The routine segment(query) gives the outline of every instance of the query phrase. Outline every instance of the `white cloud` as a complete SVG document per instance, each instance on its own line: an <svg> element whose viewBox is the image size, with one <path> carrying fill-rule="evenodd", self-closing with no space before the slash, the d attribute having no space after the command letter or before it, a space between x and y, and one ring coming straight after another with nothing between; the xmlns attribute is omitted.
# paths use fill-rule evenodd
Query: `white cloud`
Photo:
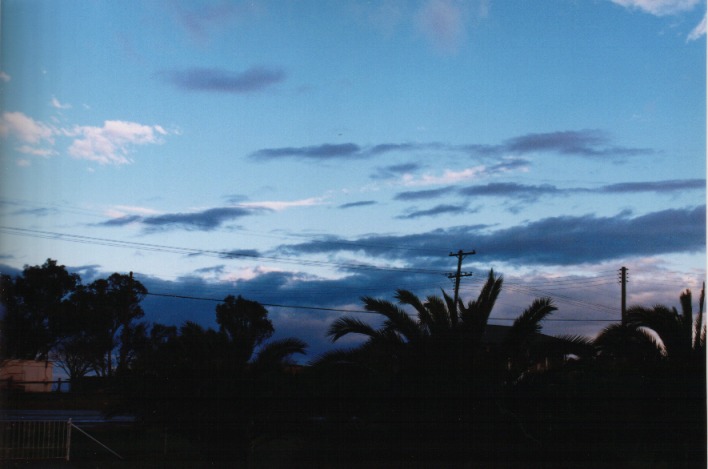
<svg viewBox="0 0 708 469"><path fill-rule="evenodd" d="M698 39L706 34L706 14L701 21L690 33L687 38L688 41L693 41Z"/></svg>
<svg viewBox="0 0 708 469"><path fill-rule="evenodd" d="M314 197L293 201L273 201L251 202L239 204L239 206L254 208L263 208L278 211L296 207L301 207L322 205L324 202L324 198L320 197Z"/></svg>
<svg viewBox="0 0 708 469"><path fill-rule="evenodd" d="M419 186L428 185L451 184L466 180L472 179L479 176L487 173L487 168L484 166L476 166L478 167L467 168L460 171L445 170L442 175L435 175L425 174L419 177L416 177L410 174L403 175L403 184L407 186Z"/></svg>
<svg viewBox="0 0 708 469"><path fill-rule="evenodd" d="M9 82L11 79L10 75L2 71L0 71L0 81L7 82Z"/></svg>
<svg viewBox="0 0 708 469"><path fill-rule="evenodd" d="M111 218L122 218L129 215L140 215L147 216L158 215L162 213L157 210L145 207L133 206L118 205L108 209L106 212L106 215Z"/></svg>
<svg viewBox="0 0 708 469"><path fill-rule="evenodd" d="M23 145L19 147L18 146L17 150L22 153L37 156L48 157L56 154L55 150L43 148L38 148L27 145Z"/></svg>
<svg viewBox="0 0 708 469"><path fill-rule="evenodd" d="M688 11L695 7L701 0L612 0L612 2L619 5L627 8L636 9L658 16L670 15Z"/></svg>
<svg viewBox="0 0 708 469"><path fill-rule="evenodd" d="M69 104L65 103L61 103L56 97L52 97L50 104L53 107L57 109L70 109L72 106Z"/></svg>
<svg viewBox="0 0 708 469"><path fill-rule="evenodd" d="M20 112L5 112L0 119L0 137L13 136L23 142L30 144L36 144L44 140L52 143L55 130L43 123L36 121Z"/></svg>
<svg viewBox="0 0 708 469"><path fill-rule="evenodd" d="M103 127L87 126L76 127L68 134L73 135L81 136L74 140L68 150L70 155L79 159L85 159L103 164L113 164L118 165L132 163L128 156L130 148L135 145L156 144L162 143L160 136L168 134L161 126L155 126L143 125L138 123L122 121L105 121Z"/></svg>

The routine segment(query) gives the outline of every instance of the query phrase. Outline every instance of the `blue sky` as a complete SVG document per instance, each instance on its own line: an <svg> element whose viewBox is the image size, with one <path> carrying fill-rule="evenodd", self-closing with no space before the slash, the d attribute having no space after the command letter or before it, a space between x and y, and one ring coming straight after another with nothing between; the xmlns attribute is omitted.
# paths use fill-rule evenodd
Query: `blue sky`
<svg viewBox="0 0 708 469"><path fill-rule="evenodd" d="M450 252L477 250L465 259L461 297L471 299L491 267L506 277L506 287L494 316L500 324L518 315L535 297L552 295L560 309L544 327L545 332L593 334L619 316L618 268L630 268L629 304L677 303L682 288L698 290L705 277L706 73L705 1L693 0L618 0L519 2L449 0L306 2L284 1L3 1L1 5L0 108L0 217L0 264L8 274L53 257L86 280L130 270L154 293L217 299L236 293L269 306L278 336L295 335L309 341L313 355L328 348L323 331L342 310L361 310L361 295L389 298L401 287L423 296L453 287L446 275L457 265ZM213 326L215 302L149 295L144 304L148 320L179 324L188 319Z"/></svg>

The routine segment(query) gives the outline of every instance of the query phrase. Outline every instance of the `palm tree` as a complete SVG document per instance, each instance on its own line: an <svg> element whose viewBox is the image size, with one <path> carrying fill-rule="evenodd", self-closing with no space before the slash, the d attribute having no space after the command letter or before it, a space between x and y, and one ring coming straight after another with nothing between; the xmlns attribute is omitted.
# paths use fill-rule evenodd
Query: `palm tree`
<svg viewBox="0 0 708 469"><path fill-rule="evenodd" d="M461 299L455 306L453 299L443 291L441 297L432 295L422 300L408 290L397 290L395 297L399 305L389 301L367 297L362 298L366 310L379 314L384 317L383 325L377 328L357 318L343 317L336 320L331 324L327 334L333 342L348 334L359 334L368 338L359 352L375 353L386 361L377 360L379 366L385 365L393 371L409 368L432 370L452 376L463 377L470 375L475 365L493 357L482 347L487 323L503 285L503 276L497 276L492 269L476 300L470 301L465 306ZM526 370L530 364L531 355L529 350L541 329L540 322L557 309L550 298L541 298L534 301L519 317L509 329L505 339L493 353L496 363L519 374ZM415 318L404 311L401 306L410 306L418 313Z"/></svg>
<svg viewBox="0 0 708 469"><path fill-rule="evenodd" d="M703 285L699 302L699 312L694 324L691 291L687 289L680 294L681 313L674 307L670 308L663 305L656 305L652 308L637 306L630 308L627 313L628 325L632 328L646 330L656 338L654 344L658 351L669 361L673 363L683 363L694 362L698 359L704 358L705 350L706 329L703 325L704 289Z"/></svg>

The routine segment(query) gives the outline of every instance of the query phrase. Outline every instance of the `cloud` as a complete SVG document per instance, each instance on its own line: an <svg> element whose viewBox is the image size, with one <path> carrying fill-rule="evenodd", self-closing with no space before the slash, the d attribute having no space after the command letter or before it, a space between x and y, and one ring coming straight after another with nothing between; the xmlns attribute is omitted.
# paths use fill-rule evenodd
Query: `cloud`
<svg viewBox="0 0 708 469"><path fill-rule="evenodd" d="M52 97L50 104L53 107L57 109L70 109L72 106L69 104L65 103L61 103L56 97Z"/></svg>
<svg viewBox="0 0 708 469"><path fill-rule="evenodd" d="M458 171L447 169L440 175L425 174L418 176L407 174L403 176L403 184L409 186L433 185L446 184L451 184L479 177L483 175L488 175L488 167L480 165L475 167L467 168Z"/></svg>
<svg viewBox="0 0 708 469"><path fill-rule="evenodd" d="M441 187L443 188L433 189L401 192L395 195L394 198L396 200L406 201L421 200L428 200L440 197L448 194L455 189L453 186Z"/></svg>
<svg viewBox="0 0 708 469"><path fill-rule="evenodd" d="M283 70L263 67L254 67L241 72L236 72L213 68L193 68L182 70L165 71L159 74L164 80L179 88L191 91L204 91L224 93L245 94L261 91L273 85L284 81L286 75Z"/></svg>
<svg viewBox="0 0 708 469"><path fill-rule="evenodd" d="M440 253L453 247L468 246L476 250L475 261L484 263L505 262L520 266L593 264L611 261L619 261L633 257L646 257L674 253L691 253L704 252L706 245L706 206L692 208L664 210L634 217L625 212L609 217L599 217L592 215L551 217L508 228L495 229L485 225L467 225L408 235L372 235L354 241L332 238L293 245L281 246L280 250L290 255L358 251L375 258L404 261L412 268L418 266L429 269L448 266Z"/></svg>
<svg viewBox="0 0 708 469"><path fill-rule="evenodd" d="M601 194L615 194L622 193L633 194L651 192L660 194L664 193L681 192L691 190L706 190L706 183L705 179L687 179L683 180L675 180L630 182L605 185L598 188L586 188L582 187L560 188L550 184L534 185L527 185L509 182L492 183L465 187L457 189L457 193L463 196L472 198L489 197L499 197L517 200L527 203L535 202L543 196L564 196L572 193Z"/></svg>
<svg viewBox="0 0 708 469"><path fill-rule="evenodd" d="M287 157L316 160L338 159L344 157L359 157L363 156L361 149L358 145L351 143L346 143L342 144L324 144L315 146L299 147L289 147L265 149L258 150L250 155L252 158L269 159L273 159Z"/></svg>
<svg viewBox="0 0 708 469"><path fill-rule="evenodd" d="M657 16L671 15L689 11L699 4L701 0L612 0L612 2L629 9L636 9Z"/></svg>
<svg viewBox="0 0 708 469"><path fill-rule="evenodd" d="M405 174L411 173L420 169L422 167L416 163L405 163L403 164L393 165L381 168L377 168L376 172L370 176L373 179L379 180L386 179L390 179L399 177Z"/></svg>
<svg viewBox="0 0 708 469"><path fill-rule="evenodd" d="M218 207L201 211L182 213L169 213L149 216L137 215L128 215L101 222L98 226L117 227L133 224L140 224L148 231L160 231L174 229L183 229L193 231L212 231L227 222L236 219L261 213L265 210L245 207Z"/></svg>
<svg viewBox="0 0 708 469"><path fill-rule="evenodd" d="M39 148L33 147L29 145L22 145L16 148L20 153L37 156L45 157L49 157L58 153L54 150L45 148Z"/></svg>
<svg viewBox="0 0 708 469"><path fill-rule="evenodd" d="M462 205L441 204L429 209L413 211L407 214L395 217L401 219L415 219L423 217L432 217L447 214L456 214L465 213L469 211L466 206Z"/></svg>
<svg viewBox="0 0 708 469"><path fill-rule="evenodd" d="M5 71L0 71L0 81L4 82L8 83L7 82L11 81L11 76L4 72Z"/></svg>
<svg viewBox="0 0 708 469"><path fill-rule="evenodd" d="M249 202L243 202L239 206L256 209L265 209L275 211L280 211L297 207L306 207L320 205L322 204L324 199L320 197L314 197L310 198L291 201L271 201Z"/></svg>
<svg viewBox="0 0 708 469"><path fill-rule="evenodd" d="M631 182L606 185L597 190L597 192L608 193L627 193L648 192L663 193L699 189L706 190L706 179L685 179L683 180L670 180L642 182Z"/></svg>
<svg viewBox="0 0 708 469"><path fill-rule="evenodd" d="M78 126L66 133L71 136L77 136L68 149L69 154L74 158L95 161L101 164L109 164L118 165L127 164L133 162L128 156L132 146L163 143L161 137L168 134L160 125L153 126L130 122L114 120L116 121L105 121L103 127L87 126Z"/></svg>
<svg viewBox="0 0 708 469"><path fill-rule="evenodd" d="M258 250L252 249L239 249L237 250L232 250L224 252L221 257L228 259L234 258L249 257L253 258L262 256Z"/></svg>
<svg viewBox="0 0 708 469"><path fill-rule="evenodd" d="M488 196L520 199L528 202L535 201L542 196L547 195L558 195L565 192L552 185L545 184L543 185L526 185L515 183L491 183L489 184L465 187L458 190L459 193L468 197L486 197Z"/></svg>
<svg viewBox="0 0 708 469"><path fill-rule="evenodd" d="M338 208L342 209L346 209L360 207L376 205L378 203L372 200L368 200L366 201L360 201L342 204Z"/></svg>
<svg viewBox="0 0 708 469"><path fill-rule="evenodd" d="M547 133L537 133L524 135L507 140L498 150L518 154L525 154L539 152L555 152L568 155L589 156L633 156L652 152L651 150L638 148L628 148L616 146L610 146L610 137L605 132L597 130L582 130L578 131L563 131Z"/></svg>
<svg viewBox="0 0 708 469"><path fill-rule="evenodd" d="M597 262L636 256L648 256L682 252L687 253L704 251L705 247L705 206L692 209L671 209L630 218L624 213L611 217L582 216L578 217L567 216L549 218L515 227L496 231L477 241L478 252L484 252L483 257L502 259L508 262L523 263L529 265L565 265Z"/></svg>
<svg viewBox="0 0 708 469"><path fill-rule="evenodd" d="M701 37L706 35L706 15L704 15L701 21L689 34L686 41L695 41Z"/></svg>
<svg viewBox="0 0 708 469"><path fill-rule="evenodd" d="M332 144L328 143L302 147L290 147L264 148L251 153L250 157L262 159L275 159L288 158L314 161L330 159L362 159L394 152L405 154L421 152L445 152L459 155L483 157L503 157L503 160L490 169L497 171L525 169L529 162L519 156L541 153L555 153L572 156L591 157L620 157L635 156L655 153L653 149L625 147L613 144L611 136L607 132L589 129L527 134L508 139L499 144L485 144L473 143L456 145L437 142L397 143L384 143L366 146L353 143ZM395 173L403 173L412 172L420 167L414 163L406 163L405 165L389 166L371 176L376 179L384 179Z"/></svg>
<svg viewBox="0 0 708 469"><path fill-rule="evenodd" d="M37 121L20 112L4 112L0 121L0 137L12 136L25 143L30 144L37 144L43 141L51 143L56 132L53 128L43 123Z"/></svg>

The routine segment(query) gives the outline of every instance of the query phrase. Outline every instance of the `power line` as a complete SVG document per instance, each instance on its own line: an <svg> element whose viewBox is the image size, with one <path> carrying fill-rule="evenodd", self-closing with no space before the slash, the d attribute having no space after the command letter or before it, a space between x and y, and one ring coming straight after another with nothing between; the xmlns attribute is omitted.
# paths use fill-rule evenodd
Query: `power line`
<svg viewBox="0 0 708 469"><path fill-rule="evenodd" d="M333 267L348 270L366 270L385 271L418 274L445 275L446 272L428 269L377 266L373 265L340 263L333 262L260 255L240 252L211 250L170 246L158 244L123 241L111 239L44 231L10 227L0 226L0 232L21 236L58 240L84 244L101 245L111 247L127 248L155 252L160 252L193 255L197 254L225 259L232 259L257 260L299 265L325 267Z"/></svg>
<svg viewBox="0 0 708 469"><path fill-rule="evenodd" d="M330 308L310 306L266 303L258 302L265 307L271 307L320 311L348 313L379 314L374 311L345 309L341 308ZM205 297L200 297L185 295L158 293L148 292L147 295L152 296L203 301L223 303L224 299L220 299ZM566 322L616 322L616 320L606 319L579 319L547 318L543 321ZM517 318L504 318L490 317L489 320L508 321L515 321Z"/></svg>

